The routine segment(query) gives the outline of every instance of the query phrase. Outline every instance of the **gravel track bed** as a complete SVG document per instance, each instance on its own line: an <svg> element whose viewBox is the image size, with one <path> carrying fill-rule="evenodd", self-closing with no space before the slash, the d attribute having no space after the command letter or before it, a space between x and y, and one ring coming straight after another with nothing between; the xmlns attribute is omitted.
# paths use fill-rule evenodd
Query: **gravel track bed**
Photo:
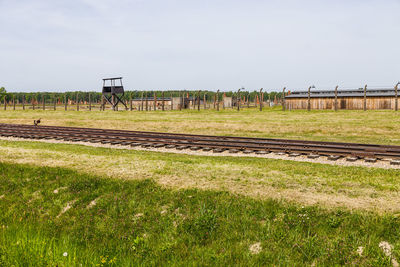
<svg viewBox="0 0 400 267"><path fill-rule="evenodd" d="M295 157L291 157L287 154L283 155L279 155L275 153L261 154L261 155L253 153L246 154L240 153L230 153L226 151L218 153L214 153L211 151L206 151L198 150L194 151L189 149L179 150L174 148L170 149L167 149L163 147L159 148L155 148L151 147L147 148L126 146L122 145L115 145L96 143L84 142L80 141L74 142L49 139L45 140L30 139L10 137L0 137L0 140L13 141L26 141L50 143L72 144L76 144L94 147L98 147L118 149L122 149L142 151L148 151L191 155L204 156L214 156L218 157L222 156L231 157L251 157L258 158L277 159L294 161L315 163L344 166L357 166L374 168L393 169L400 169L400 166L392 165L390 164L390 160L379 160L375 163L370 163L363 160L358 160L354 162L348 162L345 158L341 158L335 161L328 160L327 157L323 156L315 159L309 159L306 155L302 155Z"/></svg>

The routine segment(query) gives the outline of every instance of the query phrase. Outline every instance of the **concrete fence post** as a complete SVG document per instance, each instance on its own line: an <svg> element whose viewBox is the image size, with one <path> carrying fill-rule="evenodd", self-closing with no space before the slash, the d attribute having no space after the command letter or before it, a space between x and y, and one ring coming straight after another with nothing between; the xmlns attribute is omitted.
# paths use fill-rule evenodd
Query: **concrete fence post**
<svg viewBox="0 0 400 267"><path fill-rule="evenodd" d="M398 111L398 86L400 83L399 81L395 86L395 111Z"/></svg>
<svg viewBox="0 0 400 267"><path fill-rule="evenodd" d="M241 101L240 90L242 89L238 89L237 96L237 111L240 111L240 105Z"/></svg>
<svg viewBox="0 0 400 267"><path fill-rule="evenodd" d="M76 107L78 112L79 110L79 95L77 92L76 97L76 104L77 106Z"/></svg>
<svg viewBox="0 0 400 267"><path fill-rule="evenodd" d="M91 95L89 92L88 96L89 106L89 111L91 111Z"/></svg>
<svg viewBox="0 0 400 267"><path fill-rule="evenodd" d="M365 85L364 88L364 99L363 106L363 110L366 111L367 109L366 97L367 85Z"/></svg>
<svg viewBox="0 0 400 267"><path fill-rule="evenodd" d="M334 110L337 111L338 107L337 96L338 90L338 86L336 86L335 89L335 95L334 106Z"/></svg>
<svg viewBox="0 0 400 267"><path fill-rule="evenodd" d="M219 102L219 90L217 90L216 97L216 101L217 111L219 111L219 105L220 107Z"/></svg>

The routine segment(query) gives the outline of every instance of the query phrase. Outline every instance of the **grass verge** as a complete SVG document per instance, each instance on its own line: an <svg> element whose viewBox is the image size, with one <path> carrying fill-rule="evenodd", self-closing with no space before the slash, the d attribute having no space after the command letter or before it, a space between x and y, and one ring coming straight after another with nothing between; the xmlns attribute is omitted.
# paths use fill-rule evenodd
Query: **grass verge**
<svg viewBox="0 0 400 267"><path fill-rule="evenodd" d="M367 212L350 212L338 209L329 211L316 207L303 207L272 200L261 201L224 192L189 190L173 190L160 187L151 180L131 181L116 179L106 179L61 168L35 167L24 165L0 163L0 266L78 266L83 265L112 266L153 265L258 265L341 265L345 264L390 266L391 262L378 246L383 239L393 245L393 257L399 258L400 222L398 217L391 215L382 216ZM361 256L356 250L363 246Z"/></svg>
<svg viewBox="0 0 400 267"><path fill-rule="evenodd" d="M266 108L261 112L254 108L244 109L239 112L232 109L227 109L219 111L211 110L200 111L195 110L173 111L151 111L147 112L129 111L114 112L110 111L56 111L28 110L24 111L0 110L0 123L18 123L33 124L34 119L42 118L42 124L49 125L70 126L135 130L186 133L242 136L301 139L328 141L388 144L395 144L400 145L398 134L400 130L400 117L396 112L389 110L374 111L342 110L337 112L326 110L314 110L309 112L300 110L282 112L278 106L274 108Z"/></svg>
<svg viewBox="0 0 400 267"><path fill-rule="evenodd" d="M301 162L245 157L223 157L201 156L95 147L90 147L81 145L57 144L24 141L16 142L0 140L0 153L1 161L12 163L25 163L42 166L68 168L83 173L127 180L141 180L150 178L157 183L168 188L182 189L193 188L208 190L220 190L252 197L258 199L282 199L296 202L303 205L311 205L318 204L325 207L344 207L348 209L365 209L383 212L399 213L400 209L400 174L399 170L356 167L334 166L330 165Z"/></svg>

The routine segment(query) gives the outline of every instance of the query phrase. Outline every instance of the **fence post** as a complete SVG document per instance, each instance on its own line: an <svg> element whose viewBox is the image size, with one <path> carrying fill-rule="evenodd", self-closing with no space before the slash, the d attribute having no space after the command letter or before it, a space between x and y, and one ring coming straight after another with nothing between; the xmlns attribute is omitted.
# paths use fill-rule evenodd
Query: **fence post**
<svg viewBox="0 0 400 267"><path fill-rule="evenodd" d="M366 95L367 85L365 85L364 88L364 101L363 105L364 103L363 107L364 105L363 110L366 111L367 110L366 99Z"/></svg>
<svg viewBox="0 0 400 267"><path fill-rule="evenodd" d="M286 87L284 87L282 93L282 110L285 111L286 110L285 103L285 91Z"/></svg>
<svg viewBox="0 0 400 267"><path fill-rule="evenodd" d="M183 102L184 101L182 95L182 93L179 93L180 99L179 109L181 112L182 108Z"/></svg>
<svg viewBox="0 0 400 267"><path fill-rule="evenodd" d="M146 92L145 96L145 100L146 104L145 102L146 107L146 111L148 111L148 99L147 92Z"/></svg>
<svg viewBox="0 0 400 267"><path fill-rule="evenodd" d="M165 108L164 104L165 106L165 101L164 97L165 95L164 91L162 91L162 110L163 112Z"/></svg>
<svg viewBox="0 0 400 267"><path fill-rule="evenodd" d="M42 96L43 106L43 110L45 110L45 95Z"/></svg>
<svg viewBox="0 0 400 267"><path fill-rule="evenodd" d="M207 108L206 103L206 93L207 95L206 91L203 96L203 100L204 110L208 109Z"/></svg>
<svg viewBox="0 0 400 267"><path fill-rule="evenodd" d="M335 89L335 97L334 110L337 111L337 94L338 86L336 86Z"/></svg>
<svg viewBox="0 0 400 267"><path fill-rule="evenodd" d="M88 96L89 104L89 111L91 111L91 95L89 92Z"/></svg>
<svg viewBox="0 0 400 267"><path fill-rule="evenodd" d="M213 108L216 109L216 94L214 94Z"/></svg>
<svg viewBox="0 0 400 267"><path fill-rule="evenodd" d="M199 89L197 96L198 95L197 103L198 101L197 105L198 103L198 111L200 111L200 92L201 92Z"/></svg>
<svg viewBox="0 0 400 267"><path fill-rule="evenodd" d="M154 105L153 103L154 107L154 111L156 111L157 107L157 98L156 93L155 91L153 95L154 97L153 96Z"/></svg>
<svg viewBox="0 0 400 267"><path fill-rule="evenodd" d="M216 97L217 102L216 100L217 104L216 102L217 107L217 111L219 111L219 105L220 107L219 102L219 90L217 90Z"/></svg>
<svg viewBox="0 0 400 267"><path fill-rule="evenodd" d="M66 95L65 96L64 98L65 102L65 111L67 111L68 99Z"/></svg>
<svg viewBox="0 0 400 267"><path fill-rule="evenodd" d="M240 94L240 90L242 89L238 89L237 98L237 111L240 111L240 101L241 103Z"/></svg>
<svg viewBox="0 0 400 267"><path fill-rule="evenodd" d="M56 110L57 99L58 98L54 97L54 110Z"/></svg>
<svg viewBox="0 0 400 267"><path fill-rule="evenodd" d="M22 107L24 111L25 109L25 95L23 95L22 102Z"/></svg>
<svg viewBox="0 0 400 267"><path fill-rule="evenodd" d="M171 110L173 110L173 95L171 91L170 95L171 101Z"/></svg>
<svg viewBox="0 0 400 267"><path fill-rule="evenodd" d="M141 97L141 102L140 106L141 106L140 110L143 111L144 104L143 99L144 93L142 90Z"/></svg>
<svg viewBox="0 0 400 267"><path fill-rule="evenodd" d="M13 93L13 101L12 99L13 103L13 110L15 110L15 96Z"/></svg>
<svg viewBox="0 0 400 267"><path fill-rule="evenodd" d="M308 91L308 100L307 105L307 109L309 112L311 108L310 97L310 91L312 86L309 86Z"/></svg>
<svg viewBox="0 0 400 267"><path fill-rule="evenodd" d="M263 88L261 88L260 91L259 95L259 99L260 111L262 111L263 105L263 100L262 96L263 98L262 92Z"/></svg>
<svg viewBox="0 0 400 267"><path fill-rule="evenodd" d="M32 96L32 101L31 99L32 105L32 110L35 110L35 101L34 103L35 100Z"/></svg>
<svg viewBox="0 0 400 267"><path fill-rule="evenodd" d="M400 83L400 82L398 82L395 87L395 111L398 111L398 86Z"/></svg>
<svg viewBox="0 0 400 267"><path fill-rule="evenodd" d="M76 95L76 99L77 111L79 111L79 98L78 94L79 96L78 92Z"/></svg>
<svg viewBox="0 0 400 267"><path fill-rule="evenodd" d="M5 94L4 99L4 110L6 110L7 103L6 100L7 96Z"/></svg>
<svg viewBox="0 0 400 267"><path fill-rule="evenodd" d="M132 93L130 93L130 98L129 99L130 103L129 108L130 106L130 111L134 110L133 109L132 97Z"/></svg>

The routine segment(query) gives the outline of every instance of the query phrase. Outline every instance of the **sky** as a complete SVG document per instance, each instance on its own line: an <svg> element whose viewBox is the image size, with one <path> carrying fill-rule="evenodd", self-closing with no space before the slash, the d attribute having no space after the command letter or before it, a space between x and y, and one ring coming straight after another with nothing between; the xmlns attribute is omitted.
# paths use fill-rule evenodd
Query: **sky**
<svg viewBox="0 0 400 267"><path fill-rule="evenodd" d="M103 77L122 76L125 90L181 90L185 89L206 90L235 90L242 87L248 90L281 90L284 86L289 90L303 90L312 85L319 89L350 88L357 88L367 84L372 87L392 86L400 80L400 0L276 0L197 0L121 0L117 1L105 0L0 0L0 85L10 92L51 91L100 91Z"/></svg>

